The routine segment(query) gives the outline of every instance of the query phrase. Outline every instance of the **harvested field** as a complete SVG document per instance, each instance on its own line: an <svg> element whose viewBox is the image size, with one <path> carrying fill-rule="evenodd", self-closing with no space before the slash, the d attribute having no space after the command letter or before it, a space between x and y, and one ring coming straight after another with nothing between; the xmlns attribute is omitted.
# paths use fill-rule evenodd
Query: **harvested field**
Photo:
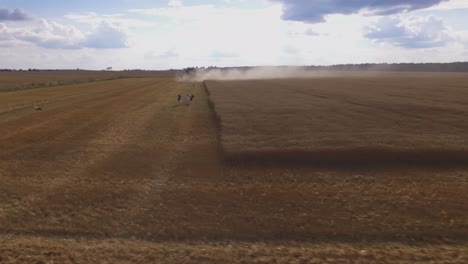
<svg viewBox="0 0 468 264"><path fill-rule="evenodd" d="M339 161L397 160L428 161L468 161L468 123L463 121L468 115L468 78L467 74L447 73L420 73L408 74L386 73L358 73L353 75L348 73L340 77L328 77L305 79L223 81L206 81L217 114L221 121L222 143L226 156L233 159L316 160Z"/></svg>
<svg viewBox="0 0 468 264"><path fill-rule="evenodd" d="M40 71L24 71L4 72L0 72L0 92L15 91L57 86L76 84L99 81L126 78L149 77L172 77L173 73L169 72L139 71L91 71L81 70L77 71L71 70L60 70L56 71L52 70L51 71L44 70Z"/></svg>
<svg viewBox="0 0 468 264"><path fill-rule="evenodd" d="M132 239L123 240L115 239L108 239L104 240L92 239L86 241L73 239L41 238L24 236L14 240L10 240L9 244L0 246L0 256L6 252L20 256L15 258L9 256L2 258L2 262L11 263L150 263L290 263L370 263L388 264L401 263L410 264L437 263L466 263L468 259L468 245L446 245L438 244L422 246L393 243L362 244L330 243L241 243L238 242L222 243L203 242L199 243L181 243L173 242L165 243L144 241ZM21 255L21 250L26 248L30 251L28 255Z"/></svg>
<svg viewBox="0 0 468 264"><path fill-rule="evenodd" d="M0 263L88 263L93 262L130 263L247 263L376 263L466 263L468 258L468 166L463 163L358 163L354 164L226 163L221 155L218 127L202 83L180 83L168 78L135 78L30 90L0 94ZM176 94L195 93L194 104L176 104ZM43 111L33 111L33 102L43 102Z"/></svg>

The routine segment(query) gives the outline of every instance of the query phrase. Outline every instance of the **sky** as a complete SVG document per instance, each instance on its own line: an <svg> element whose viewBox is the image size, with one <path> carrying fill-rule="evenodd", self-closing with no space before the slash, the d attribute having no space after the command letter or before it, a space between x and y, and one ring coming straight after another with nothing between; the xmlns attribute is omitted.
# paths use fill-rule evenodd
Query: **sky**
<svg viewBox="0 0 468 264"><path fill-rule="evenodd" d="M151 0L82 0L78 1L34 0L0 0L0 68L79 69L141 69L156 70L216 66L327 65L357 63L445 62L468 61L468 0L241 0Z"/></svg>

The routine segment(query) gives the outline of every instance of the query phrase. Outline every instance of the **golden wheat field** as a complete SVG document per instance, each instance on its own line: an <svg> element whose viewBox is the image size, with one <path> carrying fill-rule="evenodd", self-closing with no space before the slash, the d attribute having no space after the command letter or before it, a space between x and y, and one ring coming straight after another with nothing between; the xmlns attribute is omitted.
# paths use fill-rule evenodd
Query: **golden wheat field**
<svg viewBox="0 0 468 264"><path fill-rule="evenodd" d="M359 159L365 161L371 159L429 160L461 160L468 161L468 123L464 121L468 115L468 90L466 74L383 74L361 73L348 77L329 77L309 79L259 80L235 81L210 81L206 82L218 115L222 123L222 144L227 154L244 158L248 155L264 158L275 155L279 158L304 159Z"/></svg>
<svg viewBox="0 0 468 264"><path fill-rule="evenodd" d="M0 92L26 90L36 88L40 88L66 85L70 85L91 82L125 78L154 77L170 77L174 74L169 71L164 72L146 71L95 71L81 70L77 71L71 70L62 70L58 71L48 70L42 70L38 71L26 71L0 72Z"/></svg>
<svg viewBox="0 0 468 264"><path fill-rule="evenodd" d="M347 74L323 79L295 79L223 82L196 82L177 82L171 77L130 78L10 92L0 93L0 263L429 263L468 263L468 166L460 158L467 145L462 131L466 131L467 76L462 74L391 74L375 75ZM350 157L346 152L353 148L381 147L381 142L385 142L384 148L449 150L456 160L430 155L431 161L417 160L361 159L357 162L316 162L294 154L302 162L296 162L283 155L272 156L272 152L295 150L308 154L330 148L344 158ZM195 94L195 102L177 104L176 96ZM241 154L235 160L229 159L229 151ZM41 103L42 111L34 111L33 103ZM263 151L268 159L257 161Z"/></svg>

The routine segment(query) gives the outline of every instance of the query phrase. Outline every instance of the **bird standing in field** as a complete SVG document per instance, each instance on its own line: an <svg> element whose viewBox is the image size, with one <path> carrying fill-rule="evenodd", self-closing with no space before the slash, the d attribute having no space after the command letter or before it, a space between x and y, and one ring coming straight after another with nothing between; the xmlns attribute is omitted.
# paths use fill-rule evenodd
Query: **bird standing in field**
<svg viewBox="0 0 468 264"><path fill-rule="evenodd" d="M177 103L180 104L182 100L182 96L180 95L181 94L177 95Z"/></svg>

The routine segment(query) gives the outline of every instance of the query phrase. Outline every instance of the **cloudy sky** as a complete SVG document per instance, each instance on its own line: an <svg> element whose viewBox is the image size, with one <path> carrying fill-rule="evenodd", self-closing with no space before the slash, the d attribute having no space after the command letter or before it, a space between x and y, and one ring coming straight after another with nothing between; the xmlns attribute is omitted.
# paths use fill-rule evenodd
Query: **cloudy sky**
<svg viewBox="0 0 468 264"><path fill-rule="evenodd" d="M254 0L164 0L82 0L78 1L48 0L0 0L0 68L70 68L99 69L111 66L115 69L164 69L194 66L295 65L323 65L353 63L406 62L437 62L468 61L468 0Z"/></svg>

